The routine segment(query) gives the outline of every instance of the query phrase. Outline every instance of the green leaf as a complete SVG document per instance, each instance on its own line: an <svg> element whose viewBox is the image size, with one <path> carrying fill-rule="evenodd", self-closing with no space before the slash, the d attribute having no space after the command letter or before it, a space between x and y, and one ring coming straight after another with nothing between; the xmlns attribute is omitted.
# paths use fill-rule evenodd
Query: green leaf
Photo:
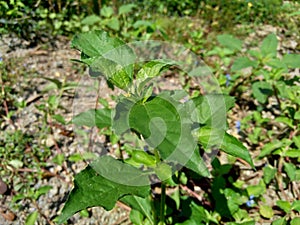
<svg viewBox="0 0 300 225"><path fill-rule="evenodd" d="M262 216L268 219L272 218L274 214L274 213L271 207L267 205L261 205L259 211Z"/></svg>
<svg viewBox="0 0 300 225"><path fill-rule="evenodd" d="M128 14L128 13L132 12L133 9L137 7L137 5L135 4L123 4L125 5L121 5L119 8L118 13L120 15L124 14Z"/></svg>
<svg viewBox="0 0 300 225"><path fill-rule="evenodd" d="M269 184L273 178L274 178L277 171L275 168L269 165L268 165L264 167L263 170L263 179L266 184Z"/></svg>
<svg viewBox="0 0 300 225"><path fill-rule="evenodd" d="M80 216L83 217L88 218L90 216L88 210L85 209L80 211Z"/></svg>
<svg viewBox="0 0 300 225"><path fill-rule="evenodd" d="M127 205L129 205L131 208L136 210L143 214L146 218L150 221L151 225L154 225L154 222L153 217L151 212L152 212L151 202L149 198L143 198L131 195L128 195L123 197L119 200L121 201Z"/></svg>
<svg viewBox="0 0 300 225"><path fill-rule="evenodd" d="M143 188L142 187L141 191L147 192L148 188L149 181L148 176L149 174L143 172L135 167L132 166L124 163L109 156L103 156L92 162L90 165L96 172L105 178L110 180L111 181L122 184L122 185L133 186L142 186L140 187L147 186Z"/></svg>
<svg viewBox="0 0 300 225"><path fill-rule="evenodd" d="M284 211L284 212L289 213L291 209L291 205L288 201L278 200L277 202L276 200L276 205Z"/></svg>
<svg viewBox="0 0 300 225"><path fill-rule="evenodd" d="M34 225L37 220L38 216L38 212L36 211L32 212L34 213L29 214L27 218L26 217L25 225Z"/></svg>
<svg viewBox="0 0 300 225"><path fill-rule="evenodd" d="M284 55L282 60L288 67L293 69L300 68L300 54L287 54L285 55Z"/></svg>
<svg viewBox="0 0 300 225"><path fill-rule="evenodd" d="M257 185L250 185L246 188L248 195L249 196L253 195L254 197L258 197L265 193L266 189L267 188L263 185L265 184L260 183Z"/></svg>
<svg viewBox="0 0 300 225"><path fill-rule="evenodd" d="M197 204L192 201L191 202L186 200L186 201L183 202L182 211L183 217L188 219L181 223L177 223L174 225L192 225L207 224L211 224L209 223L210 221L213 222L218 223L215 218L212 217L206 209L202 206L197 205Z"/></svg>
<svg viewBox="0 0 300 225"><path fill-rule="evenodd" d="M275 121L278 122L283 123L293 129L294 129L293 120L287 117L279 116L280 117L276 117Z"/></svg>
<svg viewBox="0 0 300 225"><path fill-rule="evenodd" d="M66 123L65 119L62 115L58 114L56 114L52 116L53 119L60 123L64 125L66 125Z"/></svg>
<svg viewBox="0 0 300 225"><path fill-rule="evenodd" d="M196 149L193 154L190 158L188 162L185 165L185 167L192 170L201 176L205 177L209 177L210 175L210 173L207 167L204 162L203 158L201 157L198 149L196 147Z"/></svg>
<svg viewBox="0 0 300 225"><path fill-rule="evenodd" d="M17 169L20 168L22 168L24 163L18 159L15 159L11 160L7 163Z"/></svg>
<svg viewBox="0 0 300 225"><path fill-rule="evenodd" d="M114 11L112 7L107 6L103 6L101 9L101 13L100 11L101 16L108 18L112 16L114 13Z"/></svg>
<svg viewBox="0 0 300 225"><path fill-rule="evenodd" d="M291 207L293 211L294 210L300 212L300 200L294 200Z"/></svg>
<svg viewBox="0 0 300 225"><path fill-rule="evenodd" d="M160 180L163 181L167 180L168 179L172 176L172 167L169 165L165 163L162 162L158 164L154 169L155 173Z"/></svg>
<svg viewBox="0 0 300 225"><path fill-rule="evenodd" d="M233 136L227 133L226 132L221 146L221 150L230 155L240 158L244 160L253 168L254 168L254 164L253 163L250 155L249 152L245 146L237 139Z"/></svg>
<svg viewBox="0 0 300 225"><path fill-rule="evenodd" d="M277 47L278 43L276 35L272 33L273 34L269 34L263 41L261 47L261 52L263 56L264 57L268 56L268 55L272 57L276 57L277 53Z"/></svg>
<svg viewBox="0 0 300 225"><path fill-rule="evenodd" d="M286 64L279 59L277 58L273 58L275 59L272 59L267 62L266 61L266 65L271 67L275 69L282 69L279 71L283 71L282 72L284 71L287 72L287 68Z"/></svg>
<svg viewBox="0 0 300 225"><path fill-rule="evenodd" d="M144 224L143 223L143 214L136 210L132 209L130 212L130 219L133 224L138 225Z"/></svg>
<svg viewBox="0 0 300 225"><path fill-rule="evenodd" d="M299 225L300 223L300 217L296 217L292 219L290 223L292 225Z"/></svg>
<svg viewBox="0 0 300 225"><path fill-rule="evenodd" d="M296 166L294 164L290 163L284 163L284 169L291 181L296 181Z"/></svg>
<svg viewBox="0 0 300 225"><path fill-rule="evenodd" d="M300 148L300 136L293 136L292 141L293 139L294 144L296 145L299 150Z"/></svg>
<svg viewBox="0 0 300 225"><path fill-rule="evenodd" d="M34 198L35 199L37 200L41 195L48 193L48 191L52 189L52 186L48 185L41 187L36 190L35 189Z"/></svg>
<svg viewBox="0 0 300 225"><path fill-rule="evenodd" d="M282 147L283 143L282 142L278 140L275 140L271 142L264 145L259 155L259 158L262 158L270 154L275 150L281 147Z"/></svg>
<svg viewBox="0 0 300 225"><path fill-rule="evenodd" d="M224 35L218 35L217 38L218 42L225 47L231 49L229 50L240 51L242 48L242 44L244 44L240 40L236 38L231 35L227 34L222 34Z"/></svg>
<svg viewBox="0 0 300 225"><path fill-rule="evenodd" d="M300 157L300 153L299 149L288 149L285 153L284 151L284 155L285 157L298 158Z"/></svg>
<svg viewBox="0 0 300 225"><path fill-rule="evenodd" d="M133 73L132 69L133 69L131 64L125 67L119 64L118 59L117 62L116 62L112 60L101 57L99 57L94 59L90 66L91 69L96 76L103 75L104 75L107 80L112 84L123 90L127 91L129 89L130 85L132 82L132 73ZM117 51L116 49L112 51ZM126 55L123 56L126 57ZM122 55L121 53L120 56Z"/></svg>
<svg viewBox="0 0 300 225"><path fill-rule="evenodd" d="M113 84L122 89L126 89L131 82L133 75L133 65L135 61L135 55L131 48L119 39L109 37L107 33L103 31L92 31L80 34L75 36L72 41L72 47L78 49L81 53L81 59L80 61L90 66L95 74L97 71L96 76L103 75Z"/></svg>
<svg viewBox="0 0 300 225"><path fill-rule="evenodd" d="M107 24L108 27L116 31L119 31L120 29L120 23L118 19L119 18L114 17L110 19L109 18L109 22Z"/></svg>
<svg viewBox="0 0 300 225"><path fill-rule="evenodd" d="M175 62L170 61L170 62L163 60L155 60L148 62L142 66L142 67L138 72L136 76L137 79L141 79L144 80L147 78L152 78L157 76L160 75L163 70L173 65L175 65Z"/></svg>
<svg viewBox="0 0 300 225"><path fill-rule="evenodd" d="M133 24L133 28L137 29L143 27L152 27L154 25L153 22L146 20L138 20Z"/></svg>
<svg viewBox="0 0 300 225"><path fill-rule="evenodd" d="M98 57L103 55L108 52L125 44L124 42L117 38L111 38L107 33L103 31L98 30L96 31L92 31L79 34L74 36L74 37L71 43L71 47L78 49L81 52L88 58Z"/></svg>
<svg viewBox="0 0 300 225"><path fill-rule="evenodd" d="M145 140L152 148L156 148L159 152L162 159L173 160L184 165L193 154L196 144L191 133L191 123L188 118L189 117L184 110L179 107L179 102L176 102L167 92L157 96L150 98L145 102L139 101L134 104L131 108L128 118L130 128L140 135L142 135Z"/></svg>
<svg viewBox="0 0 300 225"><path fill-rule="evenodd" d="M231 69L233 72L237 71L250 67L255 67L259 64L257 63L259 62L251 60L247 57L240 57L236 59L233 64L231 68Z"/></svg>
<svg viewBox="0 0 300 225"><path fill-rule="evenodd" d="M205 148L207 147L211 147L215 145L228 154L242 159L246 161L250 165L254 168L254 164L253 163L250 155L249 152L240 141L233 136L227 133L223 130L210 127L206 126L199 129L199 141Z"/></svg>
<svg viewBox="0 0 300 225"><path fill-rule="evenodd" d="M86 17L80 22L84 25L95 25L93 24L97 23L101 22L101 18L99 16L93 15L91 15Z"/></svg>
<svg viewBox="0 0 300 225"><path fill-rule="evenodd" d="M227 129L226 120L226 112L234 106L235 101L233 97L227 95L217 94L208 94L206 95L202 95L192 99L186 103L186 109L190 116L193 122L198 123L202 125L206 125L210 126L214 128L223 129Z"/></svg>
<svg viewBox="0 0 300 225"><path fill-rule="evenodd" d="M79 126L84 126L91 127L95 126L99 128L110 127L112 124L111 120L112 116L112 112L111 109L90 109L90 110L83 112L77 115L72 119L72 123Z"/></svg>
<svg viewBox="0 0 300 225"><path fill-rule="evenodd" d="M143 164L147 166L155 166L156 164L155 156L151 155L146 152L145 152L142 150L132 150L131 153L132 158L135 162Z"/></svg>
<svg viewBox="0 0 300 225"><path fill-rule="evenodd" d="M68 158L69 161L72 162L77 162L83 160L83 158L81 154L77 153L70 155Z"/></svg>
<svg viewBox="0 0 300 225"><path fill-rule="evenodd" d="M141 93L147 83L153 78L160 75L161 74L163 70L167 69L171 66L176 64L176 63L172 61L160 60L154 60L149 62L148 62L142 66L142 67L138 72L136 75L136 77L138 84L138 92Z"/></svg>
<svg viewBox="0 0 300 225"><path fill-rule="evenodd" d="M271 225L286 225L287 223L285 216L284 218L278 219L273 221Z"/></svg>
<svg viewBox="0 0 300 225"><path fill-rule="evenodd" d="M225 135L225 131L221 129L213 128L212 128L208 126L203 126L205 127L201 127L198 134L198 139L201 144L205 149L209 149L213 147L220 148L221 145L223 141Z"/></svg>
<svg viewBox="0 0 300 225"><path fill-rule="evenodd" d="M293 16L300 15L300 11L295 11L297 12L293 12L287 15L290 17Z"/></svg>
<svg viewBox="0 0 300 225"><path fill-rule="evenodd" d="M150 186L145 184L149 183L148 176L136 168L121 162L109 156L104 156L91 163L92 164L75 176L74 186L64 207L61 214L58 218L58 223L63 223L74 214L79 211L88 207L101 206L110 211L114 206L117 200L125 195L130 194L145 197L149 194Z"/></svg>
<svg viewBox="0 0 300 225"><path fill-rule="evenodd" d="M229 188L227 188L224 190L224 194L227 200L227 205L229 210L232 215L238 211L239 209L239 205L241 205L241 198L240 194Z"/></svg>
<svg viewBox="0 0 300 225"><path fill-rule="evenodd" d="M61 166L65 160L65 156L64 153L59 153L61 154L57 154L54 156L52 161L58 165L60 165Z"/></svg>
<svg viewBox="0 0 300 225"><path fill-rule="evenodd" d="M273 94L273 90L271 85L267 82L261 81L257 81L259 82L255 82L252 86L252 91L254 96L259 102L263 104L267 101L268 97L272 95Z"/></svg>

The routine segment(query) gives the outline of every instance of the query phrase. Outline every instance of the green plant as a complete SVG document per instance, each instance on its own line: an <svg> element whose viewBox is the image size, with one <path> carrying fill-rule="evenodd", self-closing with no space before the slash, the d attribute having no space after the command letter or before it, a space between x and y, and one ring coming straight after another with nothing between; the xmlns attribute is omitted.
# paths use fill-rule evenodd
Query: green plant
<svg viewBox="0 0 300 225"><path fill-rule="evenodd" d="M242 42L235 38L229 38L230 42L218 39L220 43L223 47L231 49L233 58L227 59L223 57L220 63L219 71L222 68L228 72L228 76L224 77L225 90L241 99L243 98L248 102L252 102L252 107L249 103L251 111L246 114L248 114L241 122L241 126L240 131L245 135L245 130L247 133L247 138L253 149L259 149L257 160L266 159L266 164L263 168L263 180L257 185L247 187L248 194L254 196L259 208L259 212L262 217L270 219L274 217L274 207L266 205L264 201L264 194L269 186L273 186L280 197L276 204L286 214L284 218L274 221L274 224L286 224L294 219L296 210L292 206L299 204L288 196L285 189L293 187L294 183L299 181L299 151L297 150L299 147L299 97L300 91L298 83L300 77L290 74L293 70L300 67L300 59L299 54L288 53L280 56L278 53L278 41L275 34L269 34L262 42L259 49L252 49L248 50L244 53L241 52L242 46ZM297 195L293 190L293 196ZM228 83L227 77L231 78Z"/></svg>
<svg viewBox="0 0 300 225"><path fill-rule="evenodd" d="M109 84L123 90L127 93L120 96L114 109L102 108L91 109L75 116L73 122L84 126L95 126L99 128L113 128L113 132L120 137L129 132L136 134L136 140L144 140L146 147L145 151L138 146L121 148L121 153L119 159L107 155L97 158L84 170L75 176L75 185L57 221L61 224L78 211L94 206L101 206L108 210L113 207L118 199L132 208L130 217L135 224L178 224L195 223L201 221L205 224L210 222L217 223L220 218L217 212L210 212L191 198L181 194L185 191L181 189L186 183L189 176L195 176L199 179L210 176L210 173L206 167L199 153L211 153L212 148L220 149L233 156L243 159L253 167L253 163L247 150L238 140L226 132L227 127L224 115L233 105L233 99L226 95L218 94L201 95L198 93L191 97L184 90L172 91L154 92L155 85L149 85L150 80L161 75L162 71L172 67L182 65L180 61L156 59L148 60L136 64L135 57L137 52L130 48L117 38L112 38L102 31L96 31L76 35L72 42L72 46L82 52L80 61L90 66L94 72L92 76L105 76ZM152 179L159 180L161 194L150 195L150 190L155 184L150 185ZM220 186L216 184L214 193L219 192ZM193 73L196 77L199 70L195 69ZM167 195L167 190L172 190L173 194ZM183 170L176 169L179 165ZM145 42L145 48L149 48Z"/></svg>

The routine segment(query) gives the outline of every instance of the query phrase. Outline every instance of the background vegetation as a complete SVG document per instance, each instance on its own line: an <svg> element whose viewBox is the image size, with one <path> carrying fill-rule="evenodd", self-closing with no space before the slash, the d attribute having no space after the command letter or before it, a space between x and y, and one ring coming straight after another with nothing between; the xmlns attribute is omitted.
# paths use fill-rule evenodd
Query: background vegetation
<svg viewBox="0 0 300 225"><path fill-rule="evenodd" d="M64 104L74 92L76 86L75 79L40 74L38 70L25 64L26 59L21 57L7 57L6 54L32 48L55 51L61 47L56 40L67 43L77 33L99 29L107 31L111 36L119 37L125 41L154 39L180 43L202 57L215 74L224 93L235 97L236 103L229 113L230 131L248 147L257 171L252 170L233 157L218 158L212 167L213 177L209 179L188 174L186 180L181 181L181 192L193 198L190 203L182 200L182 204L191 204L193 210L188 212L190 217L205 224L256 224L260 223L285 224L299 224L300 200L300 137L299 133L300 107L299 55L300 47L300 5L298 1L264 0L187 0L145 1L57 0L40 1L24 0L0 1L0 29L1 39L10 46L6 51L0 49L1 84L0 105L0 124L1 128L0 143L0 212L3 218L12 223L23 220L27 225L34 224L36 220L41 224L53 224L55 215L49 215L39 205L41 196L50 194L55 188L50 182L53 176L69 184L62 174L66 171L66 177L73 174L72 165L83 162L94 156L65 152L60 149L74 141L67 116L68 107ZM19 118L33 106L36 118L23 127L19 125ZM109 148L117 143L116 137L109 130L101 131ZM75 64L71 69L77 74L83 74L84 68ZM89 211L83 211L80 217L90 217ZM42 79L37 86L31 84L37 79ZM37 211L24 210L33 206ZM22 220L20 214L23 210L26 214ZM183 78L177 78L185 85ZM132 218L141 216L131 214Z"/></svg>

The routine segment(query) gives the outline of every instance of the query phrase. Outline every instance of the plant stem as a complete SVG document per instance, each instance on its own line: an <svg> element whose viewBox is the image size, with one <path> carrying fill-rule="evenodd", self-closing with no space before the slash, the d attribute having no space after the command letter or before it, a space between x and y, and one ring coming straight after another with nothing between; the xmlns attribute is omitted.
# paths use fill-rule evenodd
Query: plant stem
<svg viewBox="0 0 300 225"><path fill-rule="evenodd" d="M165 208L166 192L166 186L164 182L162 182L161 185L161 195L160 210L160 216L159 225L164 225L165 215Z"/></svg>

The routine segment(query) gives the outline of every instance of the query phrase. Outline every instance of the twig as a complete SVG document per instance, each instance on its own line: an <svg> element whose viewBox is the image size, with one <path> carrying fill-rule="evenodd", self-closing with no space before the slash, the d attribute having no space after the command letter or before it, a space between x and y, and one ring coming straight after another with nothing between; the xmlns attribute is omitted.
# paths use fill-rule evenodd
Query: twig
<svg viewBox="0 0 300 225"><path fill-rule="evenodd" d="M117 202L117 206L119 206L119 207L124 209L128 211L131 211L131 208L123 203L119 201Z"/></svg>
<svg viewBox="0 0 300 225"><path fill-rule="evenodd" d="M181 184L180 187L181 189L187 192L190 196L194 197L199 201L201 202L202 200L203 199L199 196L201 195L199 195L190 189L188 187Z"/></svg>
<svg viewBox="0 0 300 225"><path fill-rule="evenodd" d="M285 192L283 188L282 173L283 162L283 158L281 157L279 158L278 167L278 176L275 178L277 178L278 186L282 195L284 196L285 200L289 201L289 199Z"/></svg>

